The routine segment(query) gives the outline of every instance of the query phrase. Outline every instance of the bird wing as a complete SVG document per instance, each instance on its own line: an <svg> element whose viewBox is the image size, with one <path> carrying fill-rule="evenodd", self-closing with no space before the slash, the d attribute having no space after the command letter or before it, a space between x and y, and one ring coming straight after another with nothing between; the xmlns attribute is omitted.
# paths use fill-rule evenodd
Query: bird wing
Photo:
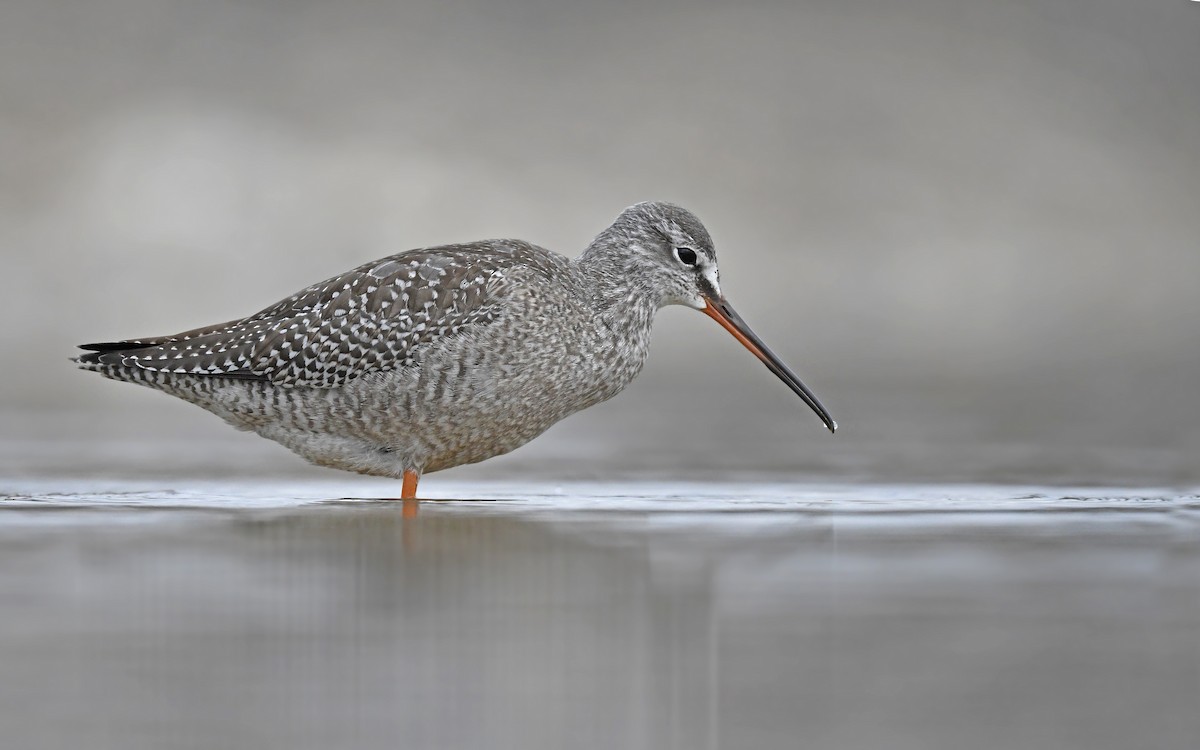
<svg viewBox="0 0 1200 750"><path fill-rule="evenodd" d="M247 318L160 338L85 345L94 352L80 357L80 363L115 365L186 374L262 379L279 385L329 387L340 385L368 372L389 370L409 364L421 346L494 321L512 287L511 275L527 267L548 277L553 273L552 254L533 246L511 241L493 241L409 251L378 260L309 287Z"/></svg>

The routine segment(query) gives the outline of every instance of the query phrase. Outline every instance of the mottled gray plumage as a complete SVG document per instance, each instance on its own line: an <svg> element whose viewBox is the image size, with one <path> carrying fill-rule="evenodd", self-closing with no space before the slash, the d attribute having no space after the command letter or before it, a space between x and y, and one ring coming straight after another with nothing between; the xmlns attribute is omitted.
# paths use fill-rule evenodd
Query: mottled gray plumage
<svg viewBox="0 0 1200 750"><path fill-rule="evenodd" d="M714 248L706 230L691 213L668 203L644 203L628 208L575 261L522 241L496 240L407 251L375 261L313 286L246 318L164 337L85 345L77 363L110 378L143 384L197 404L236 426L276 441L317 464L369 474L398 477L407 471L419 474L485 459L517 448L569 414L614 396L638 374L646 357L654 314L662 305L683 304L704 310L707 300L721 300Z"/></svg>

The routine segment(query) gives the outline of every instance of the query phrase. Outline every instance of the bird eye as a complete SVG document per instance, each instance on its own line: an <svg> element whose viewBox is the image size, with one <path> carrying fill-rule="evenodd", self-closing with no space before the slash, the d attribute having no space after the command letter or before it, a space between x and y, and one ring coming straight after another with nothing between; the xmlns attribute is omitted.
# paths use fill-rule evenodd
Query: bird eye
<svg viewBox="0 0 1200 750"><path fill-rule="evenodd" d="M697 256L694 250L687 248L675 248L675 254L679 261L689 266L695 266L697 262Z"/></svg>

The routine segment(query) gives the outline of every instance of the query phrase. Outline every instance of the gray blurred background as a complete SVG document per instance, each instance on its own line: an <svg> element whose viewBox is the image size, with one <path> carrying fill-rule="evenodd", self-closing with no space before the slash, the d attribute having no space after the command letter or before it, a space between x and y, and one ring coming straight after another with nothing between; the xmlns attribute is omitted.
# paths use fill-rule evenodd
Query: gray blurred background
<svg viewBox="0 0 1200 750"><path fill-rule="evenodd" d="M245 314L360 262L411 247L489 237L520 237L575 256L626 204L649 199L677 201L700 214L719 244L726 293L741 312L821 397L845 429L831 438L800 402L709 320L679 307L663 311L647 371L623 396L568 421L509 457L456 471L459 477L490 477L536 470L555 476L793 474L852 478L1179 484L1199 481L1200 253L1200 3L1172 0L657 3L458 0L440 3L7 0L0 8L0 228L4 369L0 402L5 473L318 472L265 440L235 433L194 406L74 370L66 360L76 343L172 332Z"/></svg>

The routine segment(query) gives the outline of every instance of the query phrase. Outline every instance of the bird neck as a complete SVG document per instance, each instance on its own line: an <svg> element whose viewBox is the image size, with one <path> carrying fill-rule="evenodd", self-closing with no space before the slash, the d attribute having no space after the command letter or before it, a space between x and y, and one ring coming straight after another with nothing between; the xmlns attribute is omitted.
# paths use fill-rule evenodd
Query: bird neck
<svg viewBox="0 0 1200 750"><path fill-rule="evenodd" d="M641 267L639 254L605 241L605 235L600 235L575 262L582 284L592 300L593 309L614 328L626 328L631 326L648 330L656 312L664 303L661 293L651 281L653 269Z"/></svg>

